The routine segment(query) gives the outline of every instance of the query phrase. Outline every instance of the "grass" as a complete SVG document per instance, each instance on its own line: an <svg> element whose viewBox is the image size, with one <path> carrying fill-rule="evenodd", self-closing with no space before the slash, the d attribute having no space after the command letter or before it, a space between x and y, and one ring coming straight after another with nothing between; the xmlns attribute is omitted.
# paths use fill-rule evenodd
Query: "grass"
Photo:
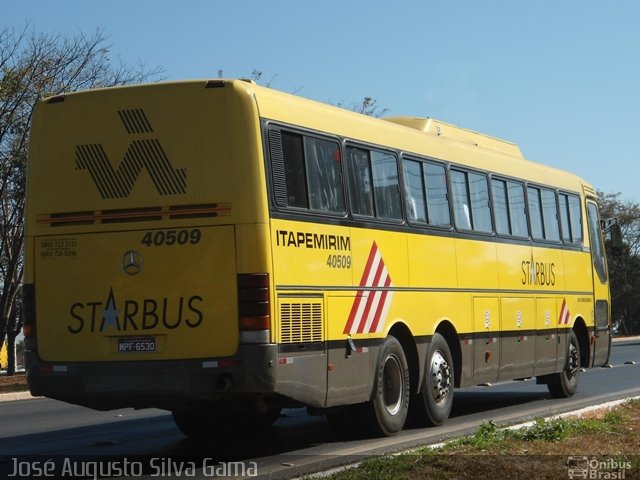
<svg viewBox="0 0 640 480"><path fill-rule="evenodd" d="M577 479L579 474L586 474L586 478L607 478L640 479L640 401L630 401L609 412L591 418L569 419L537 419L528 427L517 429L502 429L491 421L484 422L473 435L454 440L437 449L427 447L407 453L368 459L358 467L345 470L331 476L331 480L359 480L378 479L382 480L445 479L479 479L488 478L497 480L534 479L570 479L569 471Z"/></svg>
<svg viewBox="0 0 640 480"><path fill-rule="evenodd" d="M461 480L472 479L519 480L545 480L568 479L570 469L579 473L585 473L585 462L596 462L598 467L589 471L586 478L640 480L640 401L636 400L626 403L611 411L590 418L570 419L537 419L527 428L513 429L503 429L490 420L481 424L473 435L453 440L436 449L428 447L397 455L373 457L365 461L358 467L345 470L331 476L331 480L399 480L428 479ZM0 374L0 393L26 390L26 379L23 373L10 377Z"/></svg>

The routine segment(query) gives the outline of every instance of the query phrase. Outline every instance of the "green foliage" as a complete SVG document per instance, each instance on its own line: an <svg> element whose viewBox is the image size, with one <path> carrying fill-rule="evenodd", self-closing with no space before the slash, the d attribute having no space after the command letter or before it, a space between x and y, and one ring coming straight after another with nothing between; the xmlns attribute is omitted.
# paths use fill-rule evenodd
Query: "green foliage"
<svg viewBox="0 0 640 480"><path fill-rule="evenodd" d="M467 446L474 447L480 449L485 449L504 440L508 434L508 430L501 429L491 420L482 423L473 435L460 438L447 443L444 449L454 449Z"/></svg>
<svg viewBox="0 0 640 480"><path fill-rule="evenodd" d="M36 103L44 97L84 89L136 83L155 78L160 73L159 69L145 71L143 67L133 68L110 59L110 46L102 30L98 30L92 35L79 34L72 36L36 32L26 26L23 30L5 28L0 30L0 338L7 337L8 351L13 352L14 341L22 326L20 292L23 273L22 248L24 240L24 208L26 181L26 166L30 139L29 132L32 117ZM10 370L14 364L10 359Z"/></svg>
<svg viewBox="0 0 640 480"><path fill-rule="evenodd" d="M514 438L525 441L535 441L539 440L547 442L558 442L568 437L570 428L566 421L561 419L553 419L549 420L541 419L536 419L532 426L519 430L511 431Z"/></svg>
<svg viewBox="0 0 640 480"><path fill-rule="evenodd" d="M633 420L629 409L640 404L640 400L635 400L606 414L603 418L567 419L537 419L529 426L518 429L501 428L491 420L483 422L474 434L450 441L443 447L435 449L428 447L397 455L368 458L357 467L344 470L329 477L335 480L401 479L426 478L451 479L470 478L560 478L567 473L565 459L559 465L557 451L563 451L563 447L554 445L571 437L591 436L596 444L601 440L606 444L610 435L628 432ZM628 473L640 469L640 461L638 456L613 455L614 459L620 463L631 462L632 468ZM549 452L519 457L524 451ZM539 442L534 446L522 446L522 442ZM548 459L550 467L545 469Z"/></svg>
<svg viewBox="0 0 640 480"><path fill-rule="evenodd" d="M363 478L370 480L386 480L390 478L402 479L404 478L408 479L409 477L405 475L397 475L397 463L402 460L401 458L385 457L376 457L367 460L361 464L361 469L365 476Z"/></svg>
<svg viewBox="0 0 640 480"><path fill-rule="evenodd" d="M606 242L607 259L609 270L612 310L612 321L622 335L640 334L640 270L640 204L621 200L621 193L607 194L598 191L598 197L602 220L607 224L614 221L620 225L622 232L624 247L620 255L614 255L609 247L610 241Z"/></svg>
<svg viewBox="0 0 640 480"><path fill-rule="evenodd" d="M345 102L329 102L335 106L373 117L378 118L384 115L388 112L388 109L380 106L375 98L369 96L365 96L360 101L344 103ZM253 81L262 85L268 88L271 88L273 83L277 76L278 75L272 75L268 81L264 81L263 78L264 72L258 68L254 68L248 78ZM217 69L217 78L224 78L224 69ZM301 90L301 87L296 87L292 93L295 94Z"/></svg>

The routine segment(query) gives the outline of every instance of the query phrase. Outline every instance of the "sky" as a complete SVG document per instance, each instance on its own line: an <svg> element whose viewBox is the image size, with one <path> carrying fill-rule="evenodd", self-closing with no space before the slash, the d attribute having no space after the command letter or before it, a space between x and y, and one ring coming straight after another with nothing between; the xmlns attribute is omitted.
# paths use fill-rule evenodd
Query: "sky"
<svg viewBox="0 0 640 480"><path fill-rule="evenodd" d="M576 173L605 193L620 192L623 200L640 202L640 141L638 112L640 105L640 3L636 0L251 0L107 0L0 0L0 28L23 28L28 22L35 31L66 34L91 33L101 27L109 37L111 55L133 65L143 63L149 68L162 67L165 80L215 78L221 68L225 77L247 77L257 68L271 87L324 102L351 104L369 95L391 116L404 115L430 117L517 143L526 158Z"/></svg>

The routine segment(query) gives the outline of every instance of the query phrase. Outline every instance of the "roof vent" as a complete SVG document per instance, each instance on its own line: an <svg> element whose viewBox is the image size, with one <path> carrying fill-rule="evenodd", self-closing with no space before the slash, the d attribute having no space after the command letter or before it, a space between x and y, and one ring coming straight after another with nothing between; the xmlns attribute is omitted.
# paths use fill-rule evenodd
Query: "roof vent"
<svg viewBox="0 0 640 480"><path fill-rule="evenodd" d="M421 131L426 134L449 139L470 145L499 152L507 155L524 158L519 148L516 144L473 131L431 118L427 118L403 116L391 117L384 118L384 120Z"/></svg>

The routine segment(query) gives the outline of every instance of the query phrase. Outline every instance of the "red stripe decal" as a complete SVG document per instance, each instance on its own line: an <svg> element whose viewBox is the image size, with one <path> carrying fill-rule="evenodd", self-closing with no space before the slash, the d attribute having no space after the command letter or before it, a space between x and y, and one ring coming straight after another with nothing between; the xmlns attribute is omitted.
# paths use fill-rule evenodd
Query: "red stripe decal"
<svg viewBox="0 0 640 480"><path fill-rule="evenodd" d="M365 308L361 318L360 323L358 327L357 333L363 333L365 327L370 314L371 308L376 298L379 297L379 292L374 291L370 291ZM380 278L384 269L384 263L380 261L376 270L373 282L373 286L377 286L380 280Z"/></svg>
<svg viewBox="0 0 640 480"><path fill-rule="evenodd" d="M392 293L385 288L392 286L392 282L376 243L373 242L359 285L361 290L356 296L343 332L348 334L377 332L383 326L392 297ZM385 290L379 290L383 286Z"/></svg>
<svg viewBox="0 0 640 480"><path fill-rule="evenodd" d="M386 302L387 297L389 292L386 290L382 292L379 304L375 314L374 320L371 326L370 332L376 332L378 328L378 324L382 315ZM389 287L391 284L391 279L389 275L387 275L384 287Z"/></svg>

